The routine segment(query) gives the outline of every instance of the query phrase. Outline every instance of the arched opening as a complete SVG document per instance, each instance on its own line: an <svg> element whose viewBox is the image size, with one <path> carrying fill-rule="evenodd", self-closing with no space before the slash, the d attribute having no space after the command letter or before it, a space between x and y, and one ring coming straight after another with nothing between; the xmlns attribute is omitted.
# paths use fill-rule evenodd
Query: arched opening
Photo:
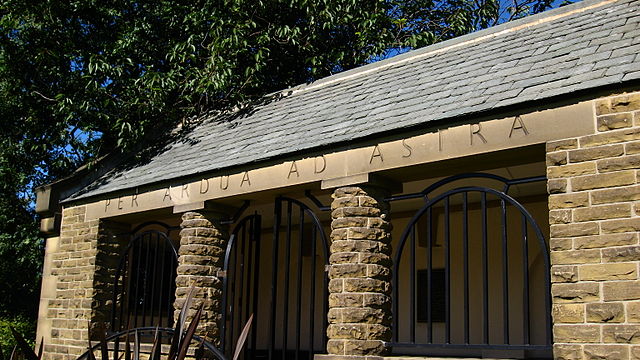
<svg viewBox="0 0 640 360"><path fill-rule="evenodd" d="M474 173L449 177L435 183L417 195L424 198L425 203L413 216L405 228L395 250L393 270L393 290L394 332L392 345L394 353L403 354L466 356L481 356L491 353L496 357L549 356L551 349L549 250L542 231L525 206L507 193L512 185L545 180L544 177L510 180L492 174ZM491 187L483 185L488 181L502 186ZM455 186L459 180L463 185Z"/></svg>

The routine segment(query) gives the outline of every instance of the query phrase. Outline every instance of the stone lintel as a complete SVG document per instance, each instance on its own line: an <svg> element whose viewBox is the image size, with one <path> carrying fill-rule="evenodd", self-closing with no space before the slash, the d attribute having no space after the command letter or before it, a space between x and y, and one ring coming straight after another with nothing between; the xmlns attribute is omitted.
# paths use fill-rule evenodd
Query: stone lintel
<svg viewBox="0 0 640 360"><path fill-rule="evenodd" d="M173 213L176 214L188 212L192 211L196 211L202 213L217 213L223 216L231 216L237 212L239 208L231 206L210 201L201 201L185 204L173 205Z"/></svg>
<svg viewBox="0 0 640 360"><path fill-rule="evenodd" d="M400 193L403 191L402 184L380 175L372 173L362 173L364 174L359 174L348 176L325 180L321 180L321 189L324 190L353 185L364 185L386 189L391 193Z"/></svg>
<svg viewBox="0 0 640 360"><path fill-rule="evenodd" d="M301 154L283 161L277 161L265 166L253 165L234 172L212 172L178 180L161 182L140 193L133 187L111 195L96 195L95 201L87 203L87 219L105 218L158 209L169 209L178 205L195 203L209 200L220 201L240 195L255 194L265 191L279 191L284 188L303 185L308 188L319 182L323 189L373 182L370 174L383 174L387 171L451 159L517 148L580 136L593 135L595 126L593 101L587 101L576 104L500 118L482 118L470 119L467 123L453 124L449 127L438 129L431 127L409 133L403 138L381 139L379 143L354 144L354 148L313 156Z"/></svg>

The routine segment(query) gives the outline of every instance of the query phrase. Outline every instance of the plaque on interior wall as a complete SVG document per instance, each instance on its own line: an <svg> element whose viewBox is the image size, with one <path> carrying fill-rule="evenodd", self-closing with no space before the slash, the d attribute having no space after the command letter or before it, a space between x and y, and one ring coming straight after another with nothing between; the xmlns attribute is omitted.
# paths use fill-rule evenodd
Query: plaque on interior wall
<svg viewBox="0 0 640 360"><path fill-rule="evenodd" d="M428 299L431 295L431 318L432 322L444 322L446 309L445 298L445 273L444 269L433 269L431 273L432 282L431 291L429 295L428 270L422 269L417 271L416 298L417 314L417 322L428 322Z"/></svg>

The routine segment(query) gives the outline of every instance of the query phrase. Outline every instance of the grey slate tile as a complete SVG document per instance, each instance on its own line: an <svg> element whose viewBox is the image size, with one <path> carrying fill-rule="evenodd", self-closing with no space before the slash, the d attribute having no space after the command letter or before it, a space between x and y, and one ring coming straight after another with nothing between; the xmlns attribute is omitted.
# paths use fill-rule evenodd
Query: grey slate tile
<svg viewBox="0 0 640 360"><path fill-rule="evenodd" d="M286 95L281 99L258 107L252 115L227 123L209 117L193 128L185 141L172 144L148 162L125 170L114 169L71 198L77 199L193 174L205 173L303 151L339 142L356 141L363 136L379 134L412 126L427 129L430 121L468 115L532 100L539 100L601 86L640 79L639 51L640 41L640 0L621 0L569 14L574 9L580 9L589 4L598 4L601 0L586 0L580 3L414 51L358 69L283 91Z"/></svg>

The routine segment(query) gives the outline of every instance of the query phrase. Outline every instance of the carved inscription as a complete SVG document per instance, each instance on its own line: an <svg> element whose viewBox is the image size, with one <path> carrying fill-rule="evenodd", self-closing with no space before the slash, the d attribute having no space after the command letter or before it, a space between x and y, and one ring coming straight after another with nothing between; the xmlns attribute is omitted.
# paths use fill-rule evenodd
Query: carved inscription
<svg viewBox="0 0 640 360"><path fill-rule="evenodd" d="M223 190L227 190L229 186L229 176L223 176L221 177L220 178L220 189Z"/></svg>
<svg viewBox="0 0 640 360"><path fill-rule="evenodd" d="M208 192L209 188L209 180L207 179L201 179L200 184L199 194L204 194Z"/></svg>
<svg viewBox="0 0 640 360"><path fill-rule="evenodd" d="M469 125L470 129L470 145L474 145L474 136L478 138L483 142L481 143L487 143L487 140L481 132L482 130L482 125L479 123L475 124L473 124Z"/></svg>
<svg viewBox="0 0 640 360"><path fill-rule="evenodd" d="M137 189L129 195L114 197L90 204L92 218L98 218L193 203L256 191L262 191L287 186L340 178L364 173L408 166L457 157L541 143L550 140L589 134L594 131L592 122L582 122L593 111L590 104L576 104L566 110L548 110L512 117L464 124L420 134L411 137L299 159L291 160L277 164L230 174L198 179L182 183L176 183L141 193ZM556 126L558 118L569 120L561 127Z"/></svg>
<svg viewBox="0 0 640 360"><path fill-rule="evenodd" d="M314 159L314 173L317 174L324 172L326 170L327 162L326 164L326 159L323 155L315 158Z"/></svg>
<svg viewBox="0 0 640 360"><path fill-rule="evenodd" d="M404 146L404 151L405 151L402 157L405 158L411 157L413 148L407 144L407 140L403 138L402 142L403 148Z"/></svg>
<svg viewBox="0 0 640 360"><path fill-rule="evenodd" d="M372 164L374 160L374 159L378 158L380 162L382 162L384 161L381 150L380 151L379 145L375 145L372 152L369 163Z"/></svg>
<svg viewBox="0 0 640 360"><path fill-rule="evenodd" d="M244 172L240 186L241 187L246 184L249 186L251 186L251 184L249 176L249 172L247 171L245 172Z"/></svg>
<svg viewBox="0 0 640 360"><path fill-rule="evenodd" d="M252 185L250 171L245 171L239 174L220 176L216 178L203 178L193 185L198 189L197 194L205 196L212 192L211 182L218 182L220 191L227 192L231 187L231 177L239 176L239 188L251 189ZM169 186L163 190L161 203L173 203L174 196L181 200L189 200L192 196L190 184L186 183L175 187ZM531 134L521 115L510 120L503 136L509 139L519 132L524 137ZM468 124L469 145L486 144L490 142L484 132L482 123ZM400 158L409 159L415 155L418 144L409 139L403 139L399 142L401 149L390 152L389 156L396 156ZM456 146L456 139L446 140L449 136L454 136L449 129L438 129L437 134L437 148L439 152L447 151L448 147ZM323 174L328 168L327 156L321 155L309 159L311 168L305 168L313 171L313 175ZM287 170L284 175L287 180L296 180L308 174L299 166L298 162L303 160L295 160L288 163ZM385 163L385 155L379 143L370 148L369 165L374 166ZM107 213L115 208L123 211L126 197L119 197L113 200L109 199L104 201L104 212ZM139 208L139 196L137 192L130 196L130 208ZM173 190L177 191L174 195Z"/></svg>
<svg viewBox="0 0 640 360"><path fill-rule="evenodd" d="M300 175L297 168L296 161L292 161L290 169L288 175L287 174L287 179L289 179L293 173L294 174L295 174L299 179Z"/></svg>
<svg viewBox="0 0 640 360"><path fill-rule="evenodd" d="M529 133L521 116L516 116L513 121L509 135L509 138L511 138L514 132L514 130L520 130L522 131L524 135L529 135Z"/></svg>

